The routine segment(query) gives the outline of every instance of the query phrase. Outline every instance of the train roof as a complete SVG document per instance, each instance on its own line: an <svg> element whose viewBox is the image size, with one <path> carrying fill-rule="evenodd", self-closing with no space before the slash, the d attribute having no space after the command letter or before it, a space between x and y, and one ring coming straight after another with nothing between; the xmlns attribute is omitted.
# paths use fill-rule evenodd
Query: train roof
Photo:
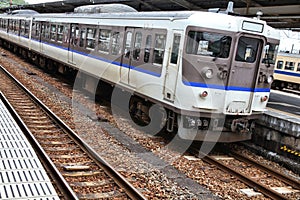
<svg viewBox="0 0 300 200"><path fill-rule="evenodd" d="M129 21L125 22L124 20L136 20L138 21L147 20L151 21L151 24L157 24L157 26L162 27L166 25L161 22L172 21L190 19L187 25L192 25L199 26L201 23L201 26L210 28L219 29L225 30L233 32L237 32L242 29L240 24L244 21L250 22L253 25L258 24L262 24L264 28L265 33L268 32L268 37L273 39L279 40L280 36L275 29L267 25L265 21L260 20L256 19L238 16L231 15L224 13L220 13L200 11L180 11L176 12L170 11L158 11L136 12L133 10L129 12L113 12L95 13L83 12L61 13L56 13L40 14L34 13L26 15L26 14L19 16L33 18L38 21L68 22L75 23L95 24L98 25L101 19L113 19L118 25L122 25L126 26L129 22L131 27L136 25ZM258 32L257 34L263 34Z"/></svg>

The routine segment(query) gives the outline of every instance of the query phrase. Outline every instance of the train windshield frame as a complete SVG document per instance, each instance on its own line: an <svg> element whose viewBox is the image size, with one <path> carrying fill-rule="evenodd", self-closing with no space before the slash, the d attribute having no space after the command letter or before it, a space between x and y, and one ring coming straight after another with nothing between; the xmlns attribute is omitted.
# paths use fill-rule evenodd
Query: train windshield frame
<svg viewBox="0 0 300 200"><path fill-rule="evenodd" d="M210 56L220 58L227 58L229 57L232 41L232 37L225 34L219 33L200 31L190 30L188 33L186 47L186 53L189 54L204 56Z"/></svg>

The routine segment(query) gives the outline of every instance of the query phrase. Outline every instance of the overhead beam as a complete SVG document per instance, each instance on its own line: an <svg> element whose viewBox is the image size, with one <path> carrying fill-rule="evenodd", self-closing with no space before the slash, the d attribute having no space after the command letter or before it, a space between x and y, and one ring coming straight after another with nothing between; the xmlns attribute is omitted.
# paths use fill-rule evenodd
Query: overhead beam
<svg viewBox="0 0 300 200"><path fill-rule="evenodd" d="M256 15L257 11L262 11L264 15L300 15L300 5L288 5L286 6L279 6L261 7L251 7L247 9L248 8L235 8L234 11L242 15ZM248 9L248 13L247 11Z"/></svg>
<svg viewBox="0 0 300 200"><path fill-rule="evenodd" d="M138 2L144 5L152 10L157 11L161 11L161 9L153 5L148 3L143 0L138 0Z"/></svg>
<svg viewBox="0 0 300 200"><path fill-rule="evenodd" d="M190 10L198 10L202 9L202 8L186 0L169 0L172 2L178 5L179 5L184 8Z"/></svg>

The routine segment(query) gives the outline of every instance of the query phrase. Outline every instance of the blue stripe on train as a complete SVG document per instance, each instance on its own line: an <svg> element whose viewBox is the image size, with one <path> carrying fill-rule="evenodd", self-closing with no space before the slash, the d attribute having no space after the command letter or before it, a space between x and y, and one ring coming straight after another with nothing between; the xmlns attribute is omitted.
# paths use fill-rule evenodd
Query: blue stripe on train
<svg viewBox="0 0 300 200"><path fill-rule="evenodd" d="M214 89L226 90L229 91L238 91L255 92L270 92L270 88L251 88L236 86L227 86L219 85L209 84L193 82L183 81L184 84L188 86L198 87Z"/></svg>

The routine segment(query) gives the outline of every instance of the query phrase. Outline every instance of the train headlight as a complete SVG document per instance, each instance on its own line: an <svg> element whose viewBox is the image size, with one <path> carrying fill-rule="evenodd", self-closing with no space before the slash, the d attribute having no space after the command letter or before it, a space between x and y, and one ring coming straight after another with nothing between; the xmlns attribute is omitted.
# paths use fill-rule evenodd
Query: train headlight
<svg viewBox="0 0 300 200"><path fill-rule="evenodd" d="M203 91L202 94L201 92L199 96L202 98L206 98L208 96L208 92L207 91Z"/></svg>
<svg viewBox="0 0 300 200"><path fill-rule="evenodd" d="M213 70L210 68L206 67L202 70L202 74L203 74L205 78L210 79L213 77Z"/></svg>

